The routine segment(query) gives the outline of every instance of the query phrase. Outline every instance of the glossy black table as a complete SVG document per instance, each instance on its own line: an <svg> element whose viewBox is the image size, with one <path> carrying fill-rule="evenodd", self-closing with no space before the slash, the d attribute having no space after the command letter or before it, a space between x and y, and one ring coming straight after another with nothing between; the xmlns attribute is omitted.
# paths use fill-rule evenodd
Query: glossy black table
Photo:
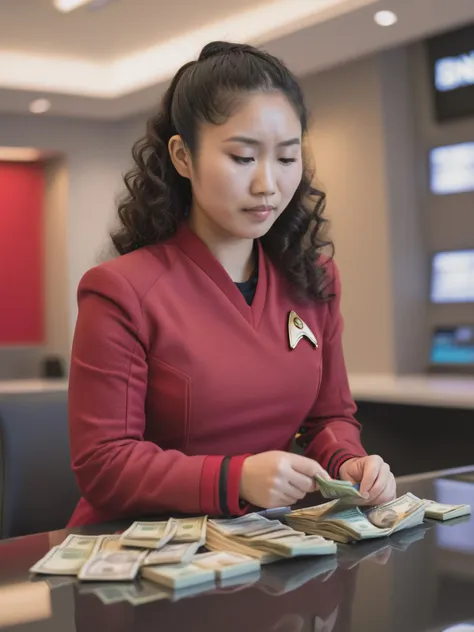
<svg viewBox="0 0 474 632"><path fill-rule="evenodd" d="M263 567L259 578L248 577L245 584L213 587L200 594L168 593L157 585L145 583L103 585L78 583L74 578L56 577L31 578L27 569L53 546L61 542L69 532L59 531L0 541L0 629L20 631L120 632L153 630L171 632L254 632L419 632L446 632L461 622L474 626L474 519L467 517L445 524L430 522L388 538L352 545L339 546L338 556L281 562ZM474 468L404 478L399 481L399 493L411 491L420 497L455 503L466 502L474 505ZM97 534L121 530L130 523L118 523L73 530L77 533ZM146 598L149 602L134 606L137 598Z"/></svg>

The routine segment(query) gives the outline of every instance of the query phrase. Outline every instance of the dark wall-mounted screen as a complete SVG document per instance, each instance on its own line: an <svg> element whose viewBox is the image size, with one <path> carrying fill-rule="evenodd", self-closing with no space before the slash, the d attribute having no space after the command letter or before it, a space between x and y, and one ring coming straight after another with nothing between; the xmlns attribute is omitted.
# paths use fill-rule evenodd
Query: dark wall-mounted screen
<svg viewBox="0 0 474 632"><path fill-rule="evenodd" d="M437 36L428 40L427 44L431 75L430 79L433 91L436 116L437 120L441 122L466 117L474 116L474 24L458 30Z"/></svg>

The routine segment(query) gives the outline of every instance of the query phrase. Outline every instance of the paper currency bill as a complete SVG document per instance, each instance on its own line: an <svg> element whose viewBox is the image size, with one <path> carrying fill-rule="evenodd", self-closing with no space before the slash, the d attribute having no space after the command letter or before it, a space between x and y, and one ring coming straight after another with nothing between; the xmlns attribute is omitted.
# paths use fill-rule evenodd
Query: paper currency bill
<svg viewBox="0 0 474 632"><path fill-rule="evenodd" d="M121 535L119 534L113 534L109 535L105 535L98 539L92 551L91 555L95 555L99 553L122 550Z"/></svg>
<svg viewBox="0 0 474 632"><path fill-rule="evenodd" d="M173 543L178 542L178 543L189 542L197 542L204 546L206 539L207 516L199 516L201 517L176 519L177 525L177 529L173 536L172 541Z"/></svg>
<svg viewBox="0 0 474 632"><path fill-rule="evenodd" d="M319 487L321 493L325 498L332 499L357 499L364 500L363 497L353 484L348 481L321 478L323 477L316 475L314 477Z"/></svg>
<svg viewBox="0 0 474 632"><path fill-rule="evenodd" d="M467 504L452 505L439 503L431 500L423 499L425 511L425 516L429 518L443 521L452 519L471 514L471 506Z"/></svg>
<svg viewBox="0 0 474 632"><path fill-rule="evenodd" d="M60 545L59 544L60 548L64 548L79 549L87 551L91 553L96 545L101 541L104 536L100 535L96 536L90 536L70 534Z"/></svg>
<svg viewBox="0 0 474 632"><path fill-rule="evenodd" d="M211 552L209 553L203 553L195 556L192 561L193 564L205 569L209 569L215 571L216 575L219 579L225 579L237 576L256 572L260 570L260 563L256 560L250 557L238 553L218 552Z"/></svg>
<svg viewBox="0 0 474 632"><path fill-rule="evenodd" d="M123 546L128 546L151 549L158 549L170 542L176 533L178 528L178 522L172 518L167 521L151 522L147 522L135 521L120 537L120 541Z"/></svg>
<svg viewBox="0 0 474 632"><path fill-rule="evenodd" d="M204 569L191 563L189 564L181 564L170 566L163 565L157 566L143 567L141 571L143 577L153 582L167 586L177 590L200 584L205 584L215 581L215 571L211 569Z"/></svg>
<svg viewBox="0 0 474 632"><path fill-rule="evenodd" d="M197 552L201 545L198 542L170 543L166 545L161 549L156 551L150 551L142 561L140 566L149 566L165 564L189 563Z"/></svg>
<svg viewBox="0 0 474 632"><path fill-rule="evenodd" d="M83 581L129 581L135 578L139 570L141 562L145 554L142 552L130 550L124 550L99 553L89 558L83 566L78 574L78 578Z"/></svg>
<svg viewBox="0 0 474 632"><path fill-rule="evenodd" d="M30 568L30 572L38 574L65 575L77 575L89 557L91 553L87 548L77 548L56 546L51 549L43 558Z"/></svg>
<svg viewBox="0 0 474 632"><path fill-rule="evenodd" d="M383 529L388 528L394 531L405 524L414 514L419 515L423 518L424 512L424 502L410 493L408 493L394 500L375 507L366 511L366 515L371 523L376 526Z"/></svg>

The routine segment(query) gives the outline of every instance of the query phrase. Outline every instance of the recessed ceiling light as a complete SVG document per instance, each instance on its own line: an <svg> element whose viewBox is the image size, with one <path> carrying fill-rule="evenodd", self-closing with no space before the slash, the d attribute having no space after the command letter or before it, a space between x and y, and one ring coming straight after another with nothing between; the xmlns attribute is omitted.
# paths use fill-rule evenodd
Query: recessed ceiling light
<svg viewBox="0 0 474 632"><path fill-rule="evenodd" d="M391 26L395 24L398 20L397 15L393 12L389 10L381 10L374 15L374 19L377 24L381 26Z"/></svg>
<svg viewBox="0 0 474 632"><path fill-rule="evenodd" d="M64 13L67 13L76 9L84 5L89 4L93 0L54 0L53 4L56 9Z"/></svg>
<svg viewBox="0 0 474 632"><path fill-rule="evenodd" d="M59 11L64 13L68 13L74 10L83 6L90 5L91 8L102 8L108 4L113 0L53 0L53 4L55 8Z"/></svg>
<svg viewBox="0 0 474 632"><path fill-rule="evenodd" d="M30 103L29 108L30 112L37 114L41 114L47 112L51 107L51 103L49 100L40 98L35 100Z"/></svg>

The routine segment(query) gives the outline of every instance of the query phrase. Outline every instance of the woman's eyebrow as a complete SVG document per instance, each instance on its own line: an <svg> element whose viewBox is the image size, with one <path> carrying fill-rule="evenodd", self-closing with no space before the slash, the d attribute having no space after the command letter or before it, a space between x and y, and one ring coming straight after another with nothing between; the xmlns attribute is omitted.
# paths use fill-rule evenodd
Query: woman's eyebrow
<svg viewBox="0 0 474 632"><path fill-rule="evenodd" d="M258 146L262 143L256 139L250 137L242 136L234 136L224 140L223 142L238 142L244 144L254 146ZM278 147L285 147L295 145L300 145L301 143L299 138L295 137L278 143Z"/></svg>

